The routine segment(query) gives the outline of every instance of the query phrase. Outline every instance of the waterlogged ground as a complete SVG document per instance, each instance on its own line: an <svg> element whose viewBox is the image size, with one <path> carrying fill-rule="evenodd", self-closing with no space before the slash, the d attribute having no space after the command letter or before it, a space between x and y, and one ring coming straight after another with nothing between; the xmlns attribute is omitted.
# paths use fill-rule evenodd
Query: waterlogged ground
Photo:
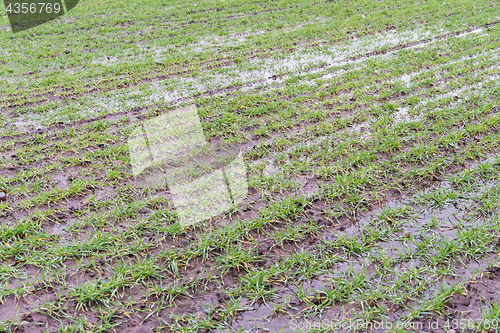
<svg viewBox="0 0 500 333"><path fill-rule="evenodd" d="M500 3L496 1L236 1L108 1L86 0L59 20L13 35L2 6L0 12L0 189L7 191L7 201L0 201L0 332L320 332L339 331L374 332L495 332L500 324L500 155ZM185 229L179 223L167 189L139 188L133 178L127 141L134 128L152 118L192 104L197 106L205 137L212 143L227 142L239 145L246 165L250 193L236 209Z"/></svg>

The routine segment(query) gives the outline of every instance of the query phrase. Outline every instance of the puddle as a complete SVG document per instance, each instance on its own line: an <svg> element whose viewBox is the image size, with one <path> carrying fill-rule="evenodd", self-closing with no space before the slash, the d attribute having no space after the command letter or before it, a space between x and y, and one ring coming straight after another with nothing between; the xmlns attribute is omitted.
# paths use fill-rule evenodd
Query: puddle
<svg viewBox="0 0 500 333"><path fill-rule="evenodd" d="M417 82L419 81L418 76L426 73L429 71L436 71L441 68L445 67L449 67L453 68L454 65L461 64L468 61L472 61L478 59L482 59L486 58L493 62L494 61L500 58L499 51L498 49L494 49L480 54L476 54L464 56L458 59L449 61L435 66L429 69L420 70L403 74L401 77L397 78L387 81L388 83L403 82L407 87L411 87L411 81ZM473 62L472 65L478 64L478 62ZM435 76L434 78L439 78Z"/></svg>
<svg viewBox="0 0 500 333"><path fill-rule="evenodd" d="M271 320L273 316L273 310L263 303L258 305L254 304L252 310L244 311L237 316L233 322L231 329L221 330L217 332L234 332L235 329L242 329L248 331L259 329L266 329L275 332L283 327L287 325L288 319L280 320L279 318L275 318ZM249 308L249 302L245 305Z"/></svg>
<svg viewBox="0 0 500 333"><path fill-rule="evenodd" d="M0 307L0 322L6 320L20 321L22 314L27 313L33 309L33 307L29 305L28 301L22 299L18 299L13 296L8 296L7 298L3 299L3 303Z"/></svg>
<svg viewBox="0 0 500 333"><path fill-rule="evenodd" d="M466 32L457 36L458 37L462 38L463 37L467 36L471 34L478 34L482 32L483 32L483 28L477 28L479 29L475 29L469 32Z"/></svg>
<svg viewBox="0 0 500 333"><path fill-rule="evenodd" d="M25 129L29 127L32 127L41 128L41 125L35 122L20 117L12 119L14 121L10 123L11 125L21 129Z"/></svg>
<svg viewBox="0 0 500 333"><path fill-rule="evenodd" d="M421 118L419 117L412 117L409 113L409 108L407 107L400 107L398 111L393 114L395 123L402 123L410 121L421 121Z"/></svg>
<svg viewBox="0 0 500 333"><path fill-rule="evenodd" d="M213 96L224 96L230 91L219 88L236 84L241 84L233 89L245 92L254 89L277 88L284 83L284 79L274 75L280 71L297 70L303 64L317 65L319 61L331 60L328 55L319 55L309 59L306 54L304 59L295 60L293 56L282 59L280 63L272 59L263 64L256 60L257 67L263 66L267 69L250 71L231 68L224 74L215 71L205 73L203 78L172 78L166 86L163 82L157 82L125 89L97 97L93 96L83 97L79 108L86 110L79 117L94 116L116 112L122 112L133 108L165 102L173 104L183 101L192 99L192 95L203 91ZM297 74L298 76L307 75L315 71L320 72L330 70L334 71L317 79L319 80L327 80L344 75L351 70L360 68L357 64L367 61L369 58L361 58L353 61L344 60L340 57L337 62L328 64L323 68ZM401 81L408 85L414 77L426 71L419 71L412 73L408 73L393 81ZM437 96L434 100L461 95L467 88L461 88L457 90ZM476 55L469 58L465 57L439 66L446 66L480 57ZM57 119L62 115L67 118L65 110L68 106L58 111ZM349 69L339 67L348 63L357 65ZM391 55L385 54L377 56L387 58ZM361 138L367 137L369 133L362 133ZM420 106L427 104L430 100L421 102ZM488 80L498 79L496 77L492 77ZM171 86L176 86L172 91Z"/></svg>
<svg viewBox="0 0 500 333"><path fill-rule="evenodd" d="M9 167L7 166L0 169L0 177L3 177L7 179L12 179L19 173L17 172L21 170L21 168L15 167Z"/></svg>
<svg viewBox="0 0 500 333"><path fill-rule="evenodd" d="M334 304L327 308L323 316L319 318L314 315L305 320L302 316L302 312L306 307L296 295L301 293L310 297L317 296L321 296L324 290L328 290L335 288L330 281L340 274L348 272L359 273L366 269L366 266L356 263L342 263L331 269L331 272L317 277L313 279L307 279L301 282L300 285L291 285L282 287L277 293L279 295L271 301L251 303L249 300L245 299L240 303L242 308L251 308L241 312L240 311L233 322L230 329L220 329L216 332L233 332L238 329L242 329L247 332L260 331L281 332L289 332L294 322L298 323L306 321L314 321L322 319L338 320L346 317L344 316L350 312L351 304L345 304L338 306ZM279 308L283 308L286 312L280 311Z"/></svg>
<svg viewBox="0 0 500 333"><path fill-rule="evenodd" d="M118 60L118 57L114 56L104 56L104 57L92 60L92 64L96 65L100 64L101 65L111 65L114 63Z"/></svg>
<svg viewBox="0 0 500 333"><path fill-rule="evenodd" d="M464 93L473 91L478 88L481 88L485 83L492 82L499 80L500 76L495 75L491 76L487 76L483 81L470 85L462 87L463 88L454 89L446 93L440 94L435 97L422 101L417 105L422 106L426 106L430 103L438 102L446 99L454 97L460 99Z"/></svg>

